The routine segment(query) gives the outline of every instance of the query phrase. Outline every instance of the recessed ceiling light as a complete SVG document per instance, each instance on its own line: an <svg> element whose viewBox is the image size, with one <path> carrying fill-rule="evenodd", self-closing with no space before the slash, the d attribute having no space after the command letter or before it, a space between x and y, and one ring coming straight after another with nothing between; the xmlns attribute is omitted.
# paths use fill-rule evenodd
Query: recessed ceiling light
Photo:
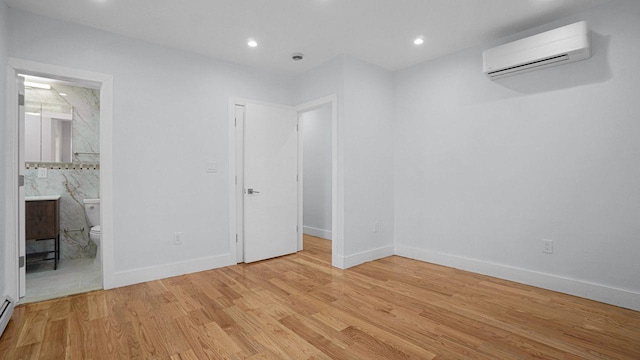
<svg viewBox="0 0 640 360"><path fill-rule="evenodd" d="M65 97L69 95L65 93L59 93L59 95Z"/></svg>
<svg viewBox="0 0 640 360"><path fill-rule="evenodd" d="M257 41L253 39L249 39L247 43L248 46L254 48L258 46L258 45Z"/></svg>
<svg viewBox="0 0 640 360"><path fill-rule="evenodd" d="M45 89L47 90L51 89L51 86L47 84L36 83L34 82L28 81L24 81L24 85L27 87L37 88L41 89Z"/></svg>
<svg viewBox="0 0 640 360"><path fill-rule="evenodd" d="M424 44L424 38L421 36L419 37L414 40L414 44L416 45L420 45Z"/></svg>

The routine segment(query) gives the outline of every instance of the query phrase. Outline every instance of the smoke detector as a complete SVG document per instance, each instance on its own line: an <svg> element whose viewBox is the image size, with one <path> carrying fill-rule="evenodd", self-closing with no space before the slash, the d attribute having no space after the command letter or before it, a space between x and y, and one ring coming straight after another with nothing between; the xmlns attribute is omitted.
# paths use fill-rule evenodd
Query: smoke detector
<svg viewBox="0 0 640 360"><path fill-rule="evenodd" d="M292 60L297 61L303 60L304 56L302 53L295 53L293 54L292 55Z"/></svg>

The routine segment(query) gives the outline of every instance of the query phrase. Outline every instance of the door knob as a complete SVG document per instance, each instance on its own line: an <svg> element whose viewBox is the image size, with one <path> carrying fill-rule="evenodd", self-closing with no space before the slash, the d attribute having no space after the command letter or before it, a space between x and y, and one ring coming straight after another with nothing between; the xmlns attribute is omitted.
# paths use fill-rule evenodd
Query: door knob
<svg viewBox="0 0 640 360"><path fill-rule="evenodd" d="M260 193L260 192L250 188L251 189L247 189L247 194L255 194Z"/></svg>

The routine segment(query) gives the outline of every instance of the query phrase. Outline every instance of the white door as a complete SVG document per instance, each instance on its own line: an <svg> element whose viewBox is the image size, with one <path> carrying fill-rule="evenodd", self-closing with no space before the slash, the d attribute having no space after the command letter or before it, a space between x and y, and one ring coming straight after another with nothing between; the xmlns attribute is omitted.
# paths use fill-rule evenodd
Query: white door
<svg viewBox="0 0 640 360"><path fill-rule="evenodd" d="M18 200L18 224L19 242L18 246L19 258L19 297L24 297L26 294L26 244L25 199L25 188L24 184L25 166L25 121L24 98L25 93L24 84L24 78L18 76L16 79L18 91L18 112L17 116L19 133L18 136L18 173L19 177Z"/></svg>
<svg viewBox="0 0 640 360"><path fill-rule="evenodd" d="M252 104L248 104L245 109L244 126L244 192L243 196L244 218L244 261L248 263L297 252L297 212L298 208L297 179L298 152L297 113L293 108Z"/></svg>

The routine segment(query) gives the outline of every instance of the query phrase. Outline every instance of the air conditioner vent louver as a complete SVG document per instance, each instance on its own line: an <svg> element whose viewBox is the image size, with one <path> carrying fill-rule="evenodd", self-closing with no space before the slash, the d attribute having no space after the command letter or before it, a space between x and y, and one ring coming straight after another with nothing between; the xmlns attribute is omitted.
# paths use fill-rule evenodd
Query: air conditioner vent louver
<svg viewBox="0 0 640 360"><path fill-rule="evenodd" d="M587 24L583 21L539 34L487 50L483 54L483 67L486 75L493 80L558 65L586 59L591 56Z"/></svg>

